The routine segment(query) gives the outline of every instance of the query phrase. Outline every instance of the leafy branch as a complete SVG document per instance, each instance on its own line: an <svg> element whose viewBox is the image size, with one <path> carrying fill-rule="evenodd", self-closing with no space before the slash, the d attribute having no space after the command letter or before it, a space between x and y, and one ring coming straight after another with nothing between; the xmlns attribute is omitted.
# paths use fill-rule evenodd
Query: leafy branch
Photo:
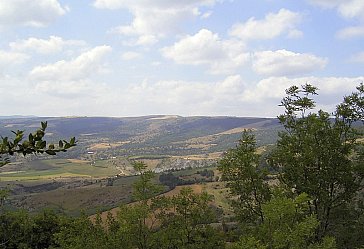
<svg viewBox="0 0 364 249"><path fill-rule="evenodd" d="M68 141L64 140L60 140L56 145L51 143L47 145L47 141L44 140L45 133L47 126L47 122L41 122L41 126L36 132L28 134L28 139L24 139L25 135L23 130L12 131L16 137L14 139L10 139L7 137L1 137L0 142L0 167L10 162L10 161L8 156L12 156L16 154L23 154L24 156L28 154L41 154L45 153L49 155L55 155L60 152L66 152L70 148L76 145L77 142L74 136Z"/></svg>

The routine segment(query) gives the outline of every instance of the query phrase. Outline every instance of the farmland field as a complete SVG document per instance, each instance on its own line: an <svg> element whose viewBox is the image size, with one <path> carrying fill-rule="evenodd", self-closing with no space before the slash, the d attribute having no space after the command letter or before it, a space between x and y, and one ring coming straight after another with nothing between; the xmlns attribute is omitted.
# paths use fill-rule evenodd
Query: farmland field
<svg viewBox="0 0 364 249"><path fill-rule="evenodd" d="M0 173L0 181L23 181L40 180L60 178L73 178L88 177L101 178L110 176L118 174L119 170L115 167L108 164L104 161L98 160L92 166L89 161L76 160L62 159L55 159L51 160L40 160L28 162L26 165L20 165L19 170L7 171Z"/></svg>

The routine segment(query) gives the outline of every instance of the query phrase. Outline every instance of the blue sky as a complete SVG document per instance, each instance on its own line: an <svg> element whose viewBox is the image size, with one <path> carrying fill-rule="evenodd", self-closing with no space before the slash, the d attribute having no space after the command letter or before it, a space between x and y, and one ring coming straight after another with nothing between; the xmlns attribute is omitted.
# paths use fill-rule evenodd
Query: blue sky
<svg viewBox="0 0 364 249"><path fill-rule="evenodd" d="M278 105L288 86L310 83L319 87L318 107L331 111L344 95L350 93L364 78L364 0L243 0L96 0L90 1L52 0L1 0L0 5L0 67L1 115L76 116L134 116L154 114L248 116L274 117L283 111Z"/></svg>

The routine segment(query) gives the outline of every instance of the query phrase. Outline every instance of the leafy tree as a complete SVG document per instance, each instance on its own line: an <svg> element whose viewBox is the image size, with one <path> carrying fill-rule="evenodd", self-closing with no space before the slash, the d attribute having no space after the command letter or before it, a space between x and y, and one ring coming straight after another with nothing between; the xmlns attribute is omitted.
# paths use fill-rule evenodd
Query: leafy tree
<svg viewBox="0 0 364 249"><path fill-rule="evenodd" d="M359 134L353 125L357 120L363 120L363 85L358 87L358 92L346 97L343 103L338 106L334 116L321 110L314 112L315 103L312 96L317 94L317 88L307 84L300 87L292 86L286 92L287 96L282 100L281 104L285 109L285 113L277 117L286 130L280 133L276 149L271 155L271 163L281 171L280 177L281 183L285 184L288 189L292 189L296 195L307 193L313 200L308 202L309 212L318 219L319 225L316 231L316 240L324 237L333 225L333 212L347 205L361 188L361 184L364 174L364 165L360 153L357 149L357 139Z"/></svg>
<svg viewBox="0 0 364 249"><path fill-rule="evenodd" d="M57 248L68 249L82 249L86 248L95 249L109 249L113 248L109 243L107 235L105 230L101 225L100 220L94 224L87 215L83 213L80 217L76 218L72 218L66 217L61 221L60 226L60 231L57 233L55 235L58 246Z"/></svg>
<svg viewBox="0 0 364 249"><path fill-rule="evenodd" d="M44 140L44 138L47 126L47 122L41 122L41 126L36 132L28 134L28 139L24 139L24 131L19 130L15 131L11 131L14 133L15 137L14 139L10 139L7 137L1 137L0 144L0 167L10 162L8 156L12 156L15 154L23 154L24 156L28 154L32 154L45 153L51 155L55 155L59 152L64 152L71 147L76 146L75 136L68 141L64 140L59 140L58 145L50 144L47 147L47 141Z"/></svg>
<svg viewBox="0 0 364 249"><path fill-rule="evenodd" d="M30 234L28 240L31 248L40 249L44 248L48 248L52 246L56 246L56 241L54 235L56 233L60 230L60 221L61 217L57 215L57 214L50 210L45 210L31 218L32 222Z"/></svg>
<svg viewBox="0 0 364 249"><path fill-rule="evenodd" d="M142 162L134 162L133 167L140 177L133 185L134 190L133 195L133 199L137 202L133 205L123 205L118 213L119 231L124 237L125 243L129 246L136 247L140 249L145 249L150 248L152 241L152 234L155 224L155 216L154 214L158 208L157 202L156 194L162 191L162 187L152 182L155 176L155 174L151 171L147 170L146 164Z"/></svg>
<svg viewBox="0 0 364 249"><path fill-rule="evenodd" d="M193 248L224 248L225 243L220 233L209 225L216 219L213 211L209 204L212 200L212 196L205 192L198 194L193 192L192 188L182 188L179 194L171 198L169 204L165 210L161 210L158 215L160 222L160 228L155 235L155 243L154 248L178 248L182 249Z"/></svg>
<svg viewBox="0 0 364 249"><path fill-rule="evenodd" d="M30 219L28 213L24 211L19 211L17 212L5 212L0 214L0 248L8 249L23 248L30 248L28 241L29 236L31 229L32 224Z"/></svg>
<svg viewBox="0 0 364 249"><path fill-rule="evenodd" d="M157 194L162 191L162 186L159 185L154 183L153 180L155 176L155 173L149 170L147 170L147 166L145 163L141 162L134 162L133 165L134 170L135 170L140 177L139 178L133 185L134 192L133 193L133 197L134 201L139 201L145 203L147 203L149 199L153 198Z"/></svg>
<svg viewBox="0 0 364 249"><path fill-rule="evenodd" d="M319 226L319 222L314 215L307 214L309 198L306 194L301 194L294 198L287 197L280 189L276 189L271 200L262 205L262 211L265 218L263 223L257 226L253 231L246 235L242 236L239 242L235 244L234 249L244 249L253 248L266 249L270 248L275 249L285 249L320 248L331 249L336 248L335 239L331 237L325 237L321 243L315 243L313 239L315 233L315 229Z"/></svg>
<svg viewBox="0 0 364 249"><path fill-rule="evenodd" d="M235 149L228 150L218 164L219 171L222 172L222 180L227 182L226 184L229 189L232 196L232 202L235 212L241 221L251 223L255 223L258 218L260 222L264 222L264 216L262 210L262 204L269 200L270 196L270 192L269 187L266 181L266 177L268 172L264 169L259 167L259 156L256 152L256 143L254 135L250 131L245 130Z"/></svg>

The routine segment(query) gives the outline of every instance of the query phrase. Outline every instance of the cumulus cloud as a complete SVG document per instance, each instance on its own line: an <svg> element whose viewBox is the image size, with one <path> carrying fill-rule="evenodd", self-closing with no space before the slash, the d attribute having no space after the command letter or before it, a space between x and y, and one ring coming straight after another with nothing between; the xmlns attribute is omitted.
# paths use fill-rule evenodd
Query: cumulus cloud
<svg viewBox="0 0 364 249"><path fill-rule="evenodd" d="M124 52L121 56L123 60L132 60L141 58L142 56L141 54L133 51L126 51L128 52Z"/></svg>
<svg viewBox="0 0 364 249"><path fill-rule="evenodd" d="M68 11L68 7L62 5L56 0L39 0L35 1L21 0L2 0L0 3L0 26L18 25L27 26L39 27L43 27L48 25L54 21L59 17L63 15Z"/></svg>
<svg viewBox="0 0 364 249"><path fill-rule="evenodd" d="M109 97L108 93L112 93L112 89L99 82L94 82L89 80L73 81L43 81L35 83L30 81L26 78L20 77L16 77L7 75L3 76L0 73L0 92L7 92L0 99L0 105L8 107L1 110L1 115L13 115L17 114L22 115L55 116L84 115L112 115L101 111L108 108L103 103ZM15 106L8 104L16 102Z"/></svg>
<svg viewBox="0 0 364 249"><path fill-rule="evenodd" d="M100 71L102 67L102 59L111 51L111 47L107 46L98 46L88 51L83 53L76 58L68 61L62 60L57 62L53 64L44 65L35 67L30 73L30 77L33 79L43 81L70 81L81 80L87 78L88 76Z"/></svg>
<svg viewBox="0 0 364 249"><path fill-rule="evenodd" d="M317 97L318 107L329 111L333 111L336 104L342 101L342 96L353 91L359 82L363 81L364 77L353 78L335 77L271 77L263 79L257 82L245 82L240 75L231 75L220 81L210 82L181 81L175 80L167 81L149 82L146 80L138 84L132 85L119 91L119 98L108 98L112 102L108 105L116 105L120 106L120 113L115 115L144 115L153 113L158 114L201 115L226 115L249 116L273 117L283 112L282 108L278 106L281 100L285 95L285 90L294 84L299 85L307 83L313 84L319 88L319 96Z"/></svg>
<svg viewBox="0 0 364 249"><path fill-rule="evenodd" d="M321 103L334 109L335 105L342 101L343 95L352 93L361 81L363 83L364 77L358 77L354 78L346 77L315 77L312 76L308 77L300 77L296 78L286 77L271 77L260 80L255 86L244 92L244 96L248 102L265 102L265 106L269 108L268 104L270 98L277 104L285 95L285 89L286 89L293 85L302 85L308 83L313 85L319 88L319 99L318 103Z"/></svg>
<svg viewBox="0 0 364 249"><path fill-rule="evenodd" d="M340 30L336 33L336 37L340 39L349 39L359 37L364 37L364 14L363 16L364 8L364 1L360 0L308 0L309 3L325 8L336 9L339 15L347 19L355 19L359 22L357 25L344 28Z"/></svg>
<svg viewBox="0 0 364 249"><path fill-rule="evenodd" d="M2 67L6 67L7 65L11 65L24 63L28 58L29 60L29 56L23 53L8 51L0 50L0 66Z"/></svg>
<svg viewBox="0 0 364 249"><path fill-rule="evenodd" d="M27 55L26 54L17 52L11 51L0 50L0 76L2 76L8 74L13 68L18 66L29 60L30 57Z"/></svg>
<svg viewBox="0 0 364 249"><path fill-rule="evenodd" d="M178 0L152 0L154 1L146 0L141 0L137 1L131 0L96 0L93 5L97 8L111 9L128 8L139 6L147 6L144 8L164 8L162 9L168 8L172 9L179 8L183 8L187 6L198 4L199 5L212 5L216 2L218 1L214 0L186 0L182 1Z"/></svg>
<svg viewBox="0 0 364 249"><path fill-rule="evenodd" d="M307 83L313 84L319 88L319 96L317 97L318 107L329 111L334 110L335 105L342 100L342 96L353 91L360 82L364 81L364 77L351 78L339 77L271 77L263 79L257 82L245 81L239 74L227 76L224 80L204 82L194 81L166 80L151 82L145 80L139 83L120 86L111 86L98 82L86 79L74 81L42 81L38 83L27 84L25 80L13 79L0 76L0 90L8 93L0 99L0 104L5 106L10 101L17 99L17 105L8 113L2 114L30 114L59 116L72 115L134 116L156 114L203 115L225 115L273 117L283 112L283 108L278 106L287 88L294 84L299 85ZM18 91L11 91L14 85L21 86ZM61 100L62 108L58 108Z"/></svg>
<svg viewBox="0 0 364 249"><path fill-rule="evenodd" d="M121 110L124 115L144 115L153 113L166 114L195 115L205 115L209 112L209 115L227 115L232 114L242 106L242 94L246 85L240 75L231 75L220 81L212 82L184 81L178 80L165 80L154 82L149 82L146 80L138 84L132 85L120 92L121 98L114 98L113 101L123 101L117 105L121 107L129 107Z"/></svg>
<svg viewBox="0 0 364 249"><path fill-rule="evenodd" d="M212 11L208 11L204 13L199 17L202 19L206 19L210 17L213 13Z"/></svg>
<svg viewBox="0 0 364 249"><path fill-rule="evenodd" d="M167 34L173 34L181 32L181 23L186 20L192 19L195 17L200 16L204 18L208 12L202 14L199 10L199 7L204 6L211 6L218 0L186 0L182 1L178 0L159 0L153 1L143 0L139 1L129 0L97 0L93 3L96 8L116 9L124 8L129 10L133 16L132 22L128 25L122 25L111 30L111 32L117 33L128 36L134 36L139 37L135 40L133 40L133 45L152 45L159 39Z"/></svg>
<svg viewBox="0 0 364 249"><path fill-rule="evenodd" d="M55 36L50 36L48 40L44 39L40 39L32 37L29 38L24 40L18 40L9 44L9 46L12 50L21 51L34 51L38 53L45 54L49 54L58 52L62 51L65 47L80 46L85 46L86 42L85 41L77 40L65 40L61 37Z"/></svg>
<svg viewBox="0 0 364 249"><path fill-rule="evenodd" d="M206 29L199 30L199 32L192 36L186 36L172 46L163 48L162 53L165 57L174 60L177 64L196 65L208 65L211 73L216 74L220 74L231 73L243 65L249 58L248 54L244 52L244 46L241 42L234 40L224 40L219 38L218 34L212 32Z"/></svg>
<svg viewBox="0 0 364 249"><path fill-rule="evenodd" d="M295 53L290 51L284 50L278 50L276 51L265 51L255 52L253 55L253 62L252 67L254 71L261 75L270 76L279 76L298 75L312 72L317 70L322 69L326 66L328 60L324 58L321 58L311 54L302 53Z"/></svg>
<svg viewBox="0 0 364 249"><path fill-rule="evenodd" d="M319 6L325 8L335 8L339 14L343 17L348 18L357 18L364 19L362 14L364 10L364 1L360 0L308 0L309 3L313 5Z"/></svg>
<svg viewBox="0 0 364 249"><path fill-rule="evenodd" d="M281 35L286 35L291 38L298 37L302 36L302 31L297 30L297 26L301 20L301 16L299 13L295 12L286 9L282 9L277 13L268 13L263 20L257 20L253 17L244 23L238 23L233 25L230 31L230 35L237 37L244 40L259 40L272 39Z"/></svg>
<svg viewBox="0 0 364 249"><path fill-rule="evenodd" d="M341 39L349 39L359 37L363 37L364 35L364 23L363 26L355 26L347 27L338 31L336 34L337 37Z"/></svg>

